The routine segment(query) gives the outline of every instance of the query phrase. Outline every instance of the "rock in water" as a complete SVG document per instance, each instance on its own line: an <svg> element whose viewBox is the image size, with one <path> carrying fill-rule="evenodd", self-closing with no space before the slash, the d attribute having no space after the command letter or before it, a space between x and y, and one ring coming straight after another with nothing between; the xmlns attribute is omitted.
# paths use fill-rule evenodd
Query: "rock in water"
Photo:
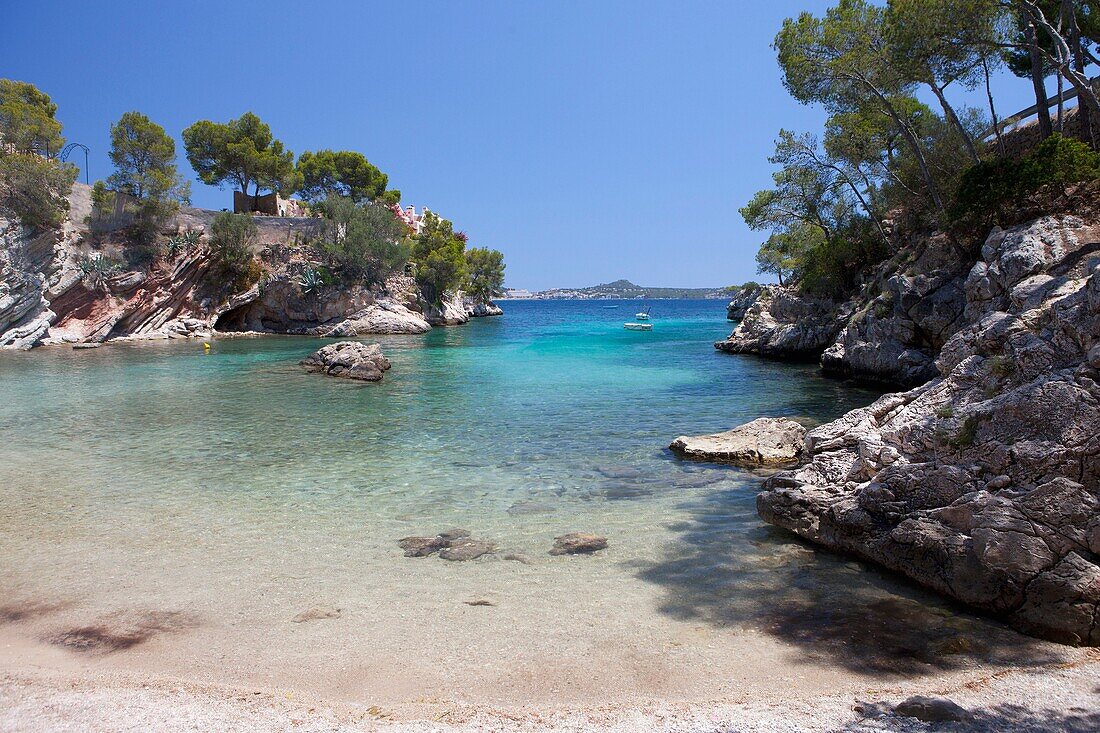
<svg viewBox="0 0 1100 733"><path fill-rule="evenodd" d="M496 545L489 541L472 539L464 537L450 541L447 547L439 552L440 559L452 561L465 561L472 560L495 551Z"/></svg>
<svg viewBox="0 0 1100 733"><path fill-rule="evenodd" d="M388 301L380 301L356 313L335 326L327 335L331 337L344 338L368 334L421 334L430 330L431 326L422 315L410 310L401 304Z"/></svg>
<svg viewBox="0 0 1100 733"><path fill-rule="evenodd" d="M790 419L765 417L757 419L726 432L695 437L681 436L670 445L670 449L682 456L694 459L730 463L746 467L767 466L788 466L798 462L803 453L806 431L802 425Z"/></svg>
<svg viewBox="0 0 1100 733"><path fill-rule="evenodd" d="M359 342L345 341L326 345L299 363L311 371L319 371L332 376L367 381L382 381L384 371L390 369L391 363L383 354L379 344L366 344Z"/></svg>
<svg viewBox="0 0 1100 733"><path fill-rule="evenodd" d="M575 532L555 537L554 547L548 553L552 555L581 554L590 554L606 548L608 544L607 538L593 534Z"/></svg>
<svg viewBox="0 0 1100 733"><path fill-rule="evenodd" d="M894 713L901 716L911 717L926 722L942 722L961 721L966 719L970 716L969 712L949 699L921 696L917 695L909 698L895 706Z"/></svg>
<svg viewBox="0 0 1100 733"><path fill-rule="evenodd" d="M439 536L431 537L420 537L413 536L400 539L398 542L399 547L404 550L405 557L426 557L445 548L448 544L446 540Z"/></svg>

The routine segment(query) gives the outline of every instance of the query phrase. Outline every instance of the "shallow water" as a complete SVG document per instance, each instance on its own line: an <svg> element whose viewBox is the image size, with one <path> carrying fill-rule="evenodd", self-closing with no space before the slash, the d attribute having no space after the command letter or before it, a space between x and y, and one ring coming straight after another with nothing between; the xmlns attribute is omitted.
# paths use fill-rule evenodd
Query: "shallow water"
<svg viewBox="0 0 1100 733"><path fill-rule="evenodd" d="M653 304L653 332L625 332L636 302L506 302L507 315L413 337L378 337L394 366L381 384L356 384L303 372L296 362L325 341L291 337L222 339L205 355L197 342L115 344L96 350L42 349L26 354L0 354L0 603L0 620L13 632L75 657L176 675L314 689L355 699L596 702L644 697L713 698L744 688L746 669L763 688L806 675L805 664L845 673L902 676L981 663L1047 661L1053 652L854 561L816 551L757 519L753 502L760 478L748 471L676 460L665 448L676 435L718 431L762 415L790 415L825 421L873 400L875 392L819 377L816 368L719 354L710 345L730 332L720 301L663 301ZM396 539L456 526L499 544L499 554L468 563L403 558ZM584 530L608 536L611 548L593 557L549 557L554 535ZM341 609L341 617L297 624L289 619L314 605ZM502 560L507 552L527 555L531 564ZM814 671L822 686L836 679Z"/></svg>

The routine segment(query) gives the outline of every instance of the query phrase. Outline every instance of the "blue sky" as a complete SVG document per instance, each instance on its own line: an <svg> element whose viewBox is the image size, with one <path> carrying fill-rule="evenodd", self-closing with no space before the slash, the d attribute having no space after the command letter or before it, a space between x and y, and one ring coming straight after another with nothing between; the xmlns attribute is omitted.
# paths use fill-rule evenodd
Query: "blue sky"
<svg viewBox="0 0 1100 733"><path fill-rule="evenodd" d="M831 3L813 0L620 2L451 1L386 3L115 3L38 2L9 3L0 32L0 75L33 82L54 97L68 138L90 146L92 180L109 175L108 128L125 110L140 109L175 135L198 118L225 121L249 110L259 114L294 153L323 148L359 150L389 175L405 202L437 210L470 235L471 243L505 251L508 286L534 289L594 284L624 277L642 285L714 286L756 278L753 258L762 235L747 230L736 210L771 179L767 158L779 127L819 132L824 114L791 101L783 88L770 44L783 19L805 9L820 12ZM1003 77L995 87L1002 115L1028 106L1028 85ZM194 205L219 209L231 204L231 193L193 183ZM181 171L193 175L180 146Z"/></svg>

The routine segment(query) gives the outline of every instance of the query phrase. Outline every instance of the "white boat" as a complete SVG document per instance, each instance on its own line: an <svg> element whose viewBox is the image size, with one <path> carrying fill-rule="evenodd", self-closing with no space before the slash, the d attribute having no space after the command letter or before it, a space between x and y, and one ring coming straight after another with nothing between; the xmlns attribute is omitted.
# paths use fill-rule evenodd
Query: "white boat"
<svg viewBox="0 0 1100 733"><path fill-rule="evenodd" d="M627 330L638 331L651 331L653 327L651 323L625 323L623 327Z"/></svg>
<svg viewBox="0 0 1100 733"><path fill-rule="evenodd" d="M635 317L640 321L647 321L650 319L649 312L649 308L644 309L646 310L636 313Z"/></svg>

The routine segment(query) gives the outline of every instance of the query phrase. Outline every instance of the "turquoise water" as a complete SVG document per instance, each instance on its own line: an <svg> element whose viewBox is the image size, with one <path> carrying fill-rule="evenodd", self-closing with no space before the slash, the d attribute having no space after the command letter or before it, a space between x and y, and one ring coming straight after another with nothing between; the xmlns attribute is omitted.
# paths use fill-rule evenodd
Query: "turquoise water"
<svg viewBox="0 0 1100 733"><path fill-rule="evenodd" d="M377 338L394 365L380 384L359 384L304 372L296 362L326 341L295 337L218 339L208 355L198 342L115 343L93 351L58 348L0 354L0 599L0 618L20 618L13 632L71 651L64 639L136 634L140 644L101 650L108 661L181 676L303 687L359 699L385 692L394 700L458 694L448 669L463 664L462 695L497 701L634 699L639 695L689 698L785 684L811 659L822 691L842 682L829 669L898 674L996 659L1002 650L1028 648L1015 636L858 563L817 551L760 522L753 505L760 478L749 471L677 460L666 447L678 435L720 431L762 415L791 415L822 422L874 399L875 392L819 377L816 368L720 354L710 344L730 332L721 301L653 302L653 332L625 332L637 302L505 302L506 315L416 336ZM396 540L455 526L498 544L499 553L467 563L403 558ZM592 558L550 557L552 538L571 530L607 535L611 547ZM289 623L298 612L317 605L341 608L342 618L307 624Z"/></svg>

